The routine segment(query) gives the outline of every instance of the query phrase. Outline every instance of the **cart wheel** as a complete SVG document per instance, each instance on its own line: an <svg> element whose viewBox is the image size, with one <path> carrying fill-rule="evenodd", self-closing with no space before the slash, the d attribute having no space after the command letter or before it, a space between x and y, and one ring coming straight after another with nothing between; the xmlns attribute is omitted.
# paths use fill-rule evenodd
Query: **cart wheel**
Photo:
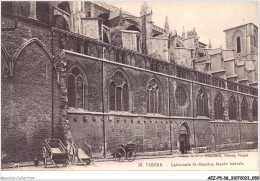
<svg viewBox="0 0 260 181"><path fill-rule="evenodd" d="M63 167L66 167L68 162L67 160L63 165L62 163Z"/></svg>
<svg viewBox="0 0 260 181"><path fill-rule="evenodd" d="M126 152L124 148L122 147L118 147L115 152L115 157L116 161L120 162L121 160L123 162L126 157Z"/></svg>
<svg viewBox="0 0 260 181"><path fill-rule="evenodd" d="M47 166L47 151L45 147L43 147L43 162L45 169Z"/></svg>
<svg viewBox="0 0 260 181"><path fill-rule="evenodd" d="M87 151L87 155L92 159L92 151Z"/></svg>
<svg viewBox="0 0 260 181"><path fill-rule="evenodd" d="M131 162L133 162L135 160L136 156L136 151L134 150L127 152L126 156L128 161Z"/></svg>
<svg viewBox="0 0 260 181"><path fill-rule="evenodd" d="M75 150L74 146L71 146L69 153L68 157L69 156L68 158L71 164L73 165L75 162Z"/></svg>
<svg viewBox="0 0 260 181"><path fill-rule="evenodd" d="M89 165L91 162L91 160L89 159L86 160L86 165Z"/></svg>

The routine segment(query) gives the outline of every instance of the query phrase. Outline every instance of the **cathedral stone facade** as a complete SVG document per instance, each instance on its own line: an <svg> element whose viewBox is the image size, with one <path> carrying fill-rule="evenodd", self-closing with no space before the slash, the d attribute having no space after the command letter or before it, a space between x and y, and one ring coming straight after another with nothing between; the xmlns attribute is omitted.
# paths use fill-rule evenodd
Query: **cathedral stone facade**
<svg viewBox="0 0 260 181"><path fill-rule="evenodd" d="M156 25L152 22L152 12L145 2L141 8L139 17L103 2L36 2L2 2L1 81L1 97L2 104L1 113L2 162L18 162L31 160L42 155L42 142L48 138L60 138L67 147L74 141L79 144L87 143L92 146L94 157L110 157L115 148L121 144L143 139L143 143L138 148L138 153L161 151L165 154L170 154L256 148L258 143L257 98L258 27L251 23L225 30L227 49L215 48L200 42L195 29L179 35L176 31L169 31L168 21L166 16L164 29Z"/></svg>

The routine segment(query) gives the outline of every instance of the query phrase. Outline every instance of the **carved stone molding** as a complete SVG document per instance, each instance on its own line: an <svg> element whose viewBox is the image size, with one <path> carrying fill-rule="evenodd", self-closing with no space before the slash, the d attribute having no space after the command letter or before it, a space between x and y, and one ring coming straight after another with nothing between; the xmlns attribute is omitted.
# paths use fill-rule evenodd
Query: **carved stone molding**
<svg viewBox="0 0 260 181"><path fill-rule="evenodd" d="M67 118L67 107L68 99L67 80L67 63L66 56L64 51L63 51L59 54L58 55L58 60L56 68L57 74L57 81L60 92L60 116L61 114L60 120L63 128L63 132L65 140L66 145L68 145L68 147L73 140L73 138L69 128L69 122Z"/></svg>

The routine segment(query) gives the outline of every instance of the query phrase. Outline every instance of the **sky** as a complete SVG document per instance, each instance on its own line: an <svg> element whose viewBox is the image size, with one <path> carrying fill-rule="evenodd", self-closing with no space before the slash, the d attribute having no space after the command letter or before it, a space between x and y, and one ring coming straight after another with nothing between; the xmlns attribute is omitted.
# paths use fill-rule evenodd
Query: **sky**
<svg viewBox="0 0 260 181"><path fill-rule="evenodd" d="M152 19L157 26L164 28L165 18L167 15L169 24L170 31L177 30L178 35L182 35L183 25L185 32L189 31L195 28L201 42L208 44L211 38L212 47L217 48L221 46L221 44L224 49L226 47L225 42L225 34L223 30L238 26L243 24L252 23L258 26L258 5L256 1L239 1L219 2L197 1L189 2L185 1L179 2L175 1L148 1L147 4L152 9L153 15ZM106 2L117 7L121 7L123 11L126 11L136 16L140 16L140 9L143 2L139 1L135 1L115 2L110 1Z"/></svg>

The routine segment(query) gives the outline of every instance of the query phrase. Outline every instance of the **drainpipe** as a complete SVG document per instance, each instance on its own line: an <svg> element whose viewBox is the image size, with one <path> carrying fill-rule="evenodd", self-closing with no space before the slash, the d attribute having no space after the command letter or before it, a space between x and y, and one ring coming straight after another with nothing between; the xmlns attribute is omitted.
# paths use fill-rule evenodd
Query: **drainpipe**
<svg viewBox="0 0 260 181"><path fill-rule="evenodd" d="M192 84L191 88L192 96L191 97L192 101L192 105L193 109L192 107L193 111L192 109L193 115L193 127L194 141L194 149L196 149L196 143L195 134L195 130L194 117L195 119L194 112L194 106L193 93L193 77L192 80Z"/></svg>
<svg viewBox="0 0 260 181"><path fill-rule="evenodd" d="M169 117L171 117L171 112L170 103L170 87L169 76L168 79L168 105L169 111L168 109L169 113ZM171 151L170 152L172 156L172 148L173 150L172 143L172 127L171 118L170 118L169 122L170 128L170 145Z"/></svg>
<svg viewBox="0 0 260 181"><path fill-rule="evenodd" d="M242 123L241 125L242 119L240 116L240 113L239 115L241 108L240 110L239 103L239 99L237 94L237 111L236 115L237 113L237 118L239 126L239 139L240 147L239 145L241 151L242 146L241 145L241 139L242 141L241 134L241 129Z"/></svg>
<svg viewBox="0 0 260 181"><path fill-rule="evenodd" d="M104 90L104 82L103 84L104 79L103 81L104 75L104 65L103 65L104 63L102 62L102 80L101 78L102 82L101 80L102 84L102 91L101 89L102 93L102 107L103 119L102 123L103 121L103 145L104 149L103 153L104 159L106 156L106 139L105 130L105 126L104 111L104 93L103 88Z"/></svg>
<svg viewBox="0 0 260 181"><path fill-rule="evenodd" d="M55 73L54 60L54 48L53 35L54 37L53 33L53 29L51 26L51 34L52 38L50 39L52 39L51 43L52 49L52 73L51 84L52 88L51 86L52 91L51 89L52 99L52 109L51 113L52 125L51 138L54 139L54 77Z"/></svg>

